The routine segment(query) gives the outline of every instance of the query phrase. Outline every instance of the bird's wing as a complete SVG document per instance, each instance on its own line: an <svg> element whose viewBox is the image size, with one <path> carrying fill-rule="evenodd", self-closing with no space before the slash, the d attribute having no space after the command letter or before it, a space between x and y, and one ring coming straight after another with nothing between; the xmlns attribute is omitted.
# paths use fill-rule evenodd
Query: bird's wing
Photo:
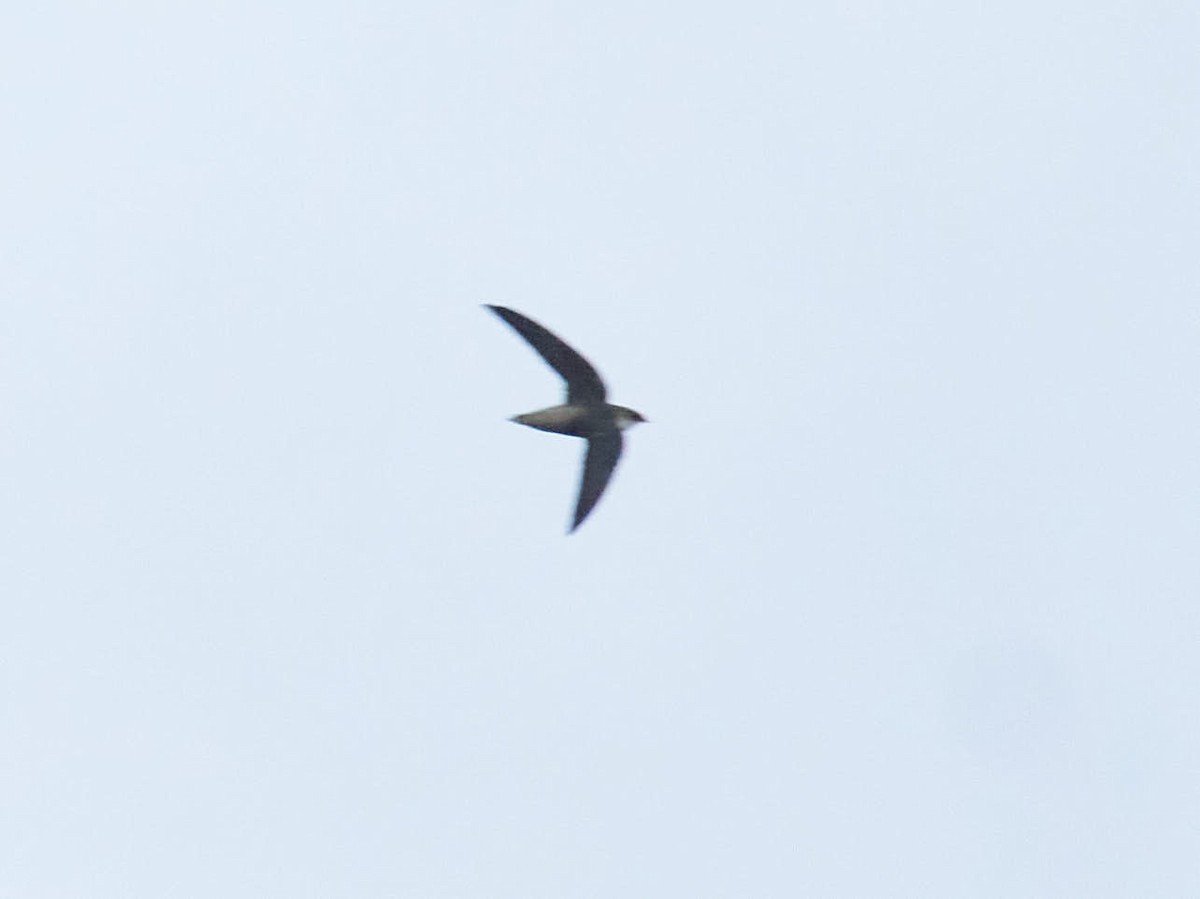
<svg viewBox="0 0 1200 899"><path fill-rule="evenodd" d="M523 337L567 383L567 402L604 402L606 395L606 388L598 373L584 357L547 329L516 311L502 306L488 305L487 307Z"/></svg>
<svg viewBox="0 0 1200 899"><path fill-rule="evenodd" d="M616 466L622 451L622 436L619 430L614 428L589 439L584 461L579 494L570 533L577 529L594 507L603 493Z"/></svg>

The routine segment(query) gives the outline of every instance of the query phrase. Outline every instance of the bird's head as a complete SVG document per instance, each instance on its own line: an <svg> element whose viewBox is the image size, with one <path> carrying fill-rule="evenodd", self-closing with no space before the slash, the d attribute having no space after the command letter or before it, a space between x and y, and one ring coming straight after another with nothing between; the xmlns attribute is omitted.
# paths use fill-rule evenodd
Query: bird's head
<svg viewBox="0 0 1200 899"><path fill-rule="evenodd" d="M641 414L634 410L620 406L614 406L614 422L618 429L623 431L636 424L648 421Z"/></svg>

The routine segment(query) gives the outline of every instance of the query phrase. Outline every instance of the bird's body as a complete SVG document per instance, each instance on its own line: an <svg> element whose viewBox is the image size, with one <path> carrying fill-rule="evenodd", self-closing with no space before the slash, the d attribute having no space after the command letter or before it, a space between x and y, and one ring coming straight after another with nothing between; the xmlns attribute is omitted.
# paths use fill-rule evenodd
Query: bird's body
<svg viewBox="0 0 1200 899"><path fill-rule="evenodd" d="M511 417L512 421L540 430L584 438L588 438L615 429L622 430L643 419L633 410L610 404L563 404Z"/></svg>
<svg viewBox="0 0 1200 899"><path fill-rule="evenodd" d="M548 330L519 313L505 307L489 305L489 309L519 333L567 382L566 403L512 417L514 422L545 431L583 438L588 441L578 499L570 531L574 531L590 513L605 489L622 451L622 430L645 420L637 411L606 402L606 389L597 372L584 357Z"/></svg>

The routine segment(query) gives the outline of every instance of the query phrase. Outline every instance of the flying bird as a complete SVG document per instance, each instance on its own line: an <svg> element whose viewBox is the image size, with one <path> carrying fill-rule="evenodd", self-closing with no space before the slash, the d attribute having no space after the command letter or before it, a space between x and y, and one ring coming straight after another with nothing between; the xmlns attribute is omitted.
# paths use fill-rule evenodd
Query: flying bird
<svg viewBox="0 0 1200 899"><path fill-rule="evenodd" d="M540 430L584 438L587 442L578 497L569 534L577 529L587 517L603 494L622 452L622 430L647 419L632 409L606 402L606 387L594 367L579 353L547 329L518 312L502 306L486 305L489 309L522 336L566 382L566 403L515 416L509 420Z"/></svg>

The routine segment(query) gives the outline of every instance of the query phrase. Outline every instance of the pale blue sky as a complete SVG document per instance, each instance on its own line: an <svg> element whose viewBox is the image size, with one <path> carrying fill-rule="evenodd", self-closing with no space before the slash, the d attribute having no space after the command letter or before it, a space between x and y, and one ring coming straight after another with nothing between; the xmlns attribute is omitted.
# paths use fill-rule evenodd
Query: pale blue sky
<svg viewBox="0 0 1200 899"><path fill-rule="evenodd" d="M0 528L0 895L18 897L1176 897L1200 894L1200 178L1200 15L1194 2L567 4L43 3L0 15L0 241ZM596 361L616 401L644 412L608 494L576 535L565 537L582 446L504 420L559 398L559 380L480 303L509 304L552 328Z"/></svg>

